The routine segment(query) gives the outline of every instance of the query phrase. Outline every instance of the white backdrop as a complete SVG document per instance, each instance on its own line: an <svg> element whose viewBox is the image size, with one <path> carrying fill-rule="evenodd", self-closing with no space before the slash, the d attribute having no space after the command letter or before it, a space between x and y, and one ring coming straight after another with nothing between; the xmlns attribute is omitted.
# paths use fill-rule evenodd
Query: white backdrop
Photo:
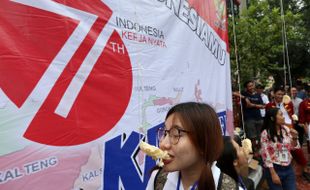
<svg viewBox="0 0 310 190"><path fill-rule="evenodd" d="M18 189L108 189L145 189L150 169L154 166L155 162L138 150L138 144L143 137L151 144L156 144L155 131L162 123L169 108L178 103L187 101L206 102L215 108L219 116L224 134L229 134L232 130L232 113L231 88L225 1L221 0L103 0L80 1L68 0L0 0L0 89L0 189L7 190Z"/></svg>

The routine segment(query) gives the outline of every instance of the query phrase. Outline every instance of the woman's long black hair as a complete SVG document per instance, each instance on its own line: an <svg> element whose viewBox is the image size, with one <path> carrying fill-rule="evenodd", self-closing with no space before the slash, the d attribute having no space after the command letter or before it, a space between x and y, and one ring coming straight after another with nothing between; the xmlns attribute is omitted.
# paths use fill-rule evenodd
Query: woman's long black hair
<svg viewBox="0 0 310 190"><path fill-rule="evenodd" d="M220 157L217 161L217 165L223 173L227 174L228 175L234 179L237 183L239 181L237 172L234 166L233 162L238 159L237 151L233 145L232 142L232 138L229 136L223 136L224 146L223 152L222 153Z"/></svg>
<svg viewBox="0 0 310 190"><path fill-rule="evenodd" d="M276 108L270 108L266 110L266 113L262 129L263 130L261 131L266 130L268 134L268 138L274 142L275 142L275 137L277 137L278 141L282 142L283 136L281 130L280 131L280 135L277 135L277 130L276 123L277 115L280 109L275 107Z"/></svg>

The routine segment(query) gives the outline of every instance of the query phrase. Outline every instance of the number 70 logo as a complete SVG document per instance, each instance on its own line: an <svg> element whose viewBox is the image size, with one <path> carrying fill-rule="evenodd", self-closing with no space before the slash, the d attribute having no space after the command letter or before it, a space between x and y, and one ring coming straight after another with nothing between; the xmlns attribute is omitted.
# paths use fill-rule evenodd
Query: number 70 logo
<svg viewBox="0 0 310 190"><path fill-rule="evenodd" d="M15 0L11 1L5 0L0 0L2 5L0 9L0 21L1 25L0 38L3 43L0 44L0 92L14 108L10 117L20 118L24 126L23 136L28 139L43 144L58 146L65 146L76 145L92 141L102 136L115 126L126 110L131 95L132 85L132 76L130 59L127 50L121 52L114 52L111 44L117 44L122 47L126 47L118 34L109 23L113 17L110 9L99 0L88 1L60 0Z"/></svg>

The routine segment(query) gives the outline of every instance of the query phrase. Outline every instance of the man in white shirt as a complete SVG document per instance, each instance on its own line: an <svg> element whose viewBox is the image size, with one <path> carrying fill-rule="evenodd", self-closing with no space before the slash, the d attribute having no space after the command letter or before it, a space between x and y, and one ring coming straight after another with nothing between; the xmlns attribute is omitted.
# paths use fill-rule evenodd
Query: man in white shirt
<svg viewBox="0 0 310 190"><path fill-rule="evenodd" d="M301 98L297 97L297 88L293 86L290 91L291 95L291 100L293 104L294 108L294 112L298 117L299 111L299 106L300 104L303 100Z"/></svg>

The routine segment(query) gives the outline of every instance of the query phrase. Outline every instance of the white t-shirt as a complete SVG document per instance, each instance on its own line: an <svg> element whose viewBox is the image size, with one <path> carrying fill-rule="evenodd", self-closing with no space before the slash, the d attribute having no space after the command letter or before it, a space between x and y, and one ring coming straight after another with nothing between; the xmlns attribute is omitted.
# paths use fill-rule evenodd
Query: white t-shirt
<svg viewBox="0 0 310 190"><path fill-rule="evenodd" d="M266 94L262 93L261 92L261 97L264 105L268 104L269 102L268 96ZM264 109L260 109L261 115L263 117L265 117L266 112L265 107Z"/></svg>
<svg viewBox="0 0 310 190"><path fill-rule="evenodd" d="M301 98L295 97L296 98L292 98L291 100L293 104L294 108L294 115L295 113L298 117L299 113L299 106L300 104L303 100Z"/></svg>

